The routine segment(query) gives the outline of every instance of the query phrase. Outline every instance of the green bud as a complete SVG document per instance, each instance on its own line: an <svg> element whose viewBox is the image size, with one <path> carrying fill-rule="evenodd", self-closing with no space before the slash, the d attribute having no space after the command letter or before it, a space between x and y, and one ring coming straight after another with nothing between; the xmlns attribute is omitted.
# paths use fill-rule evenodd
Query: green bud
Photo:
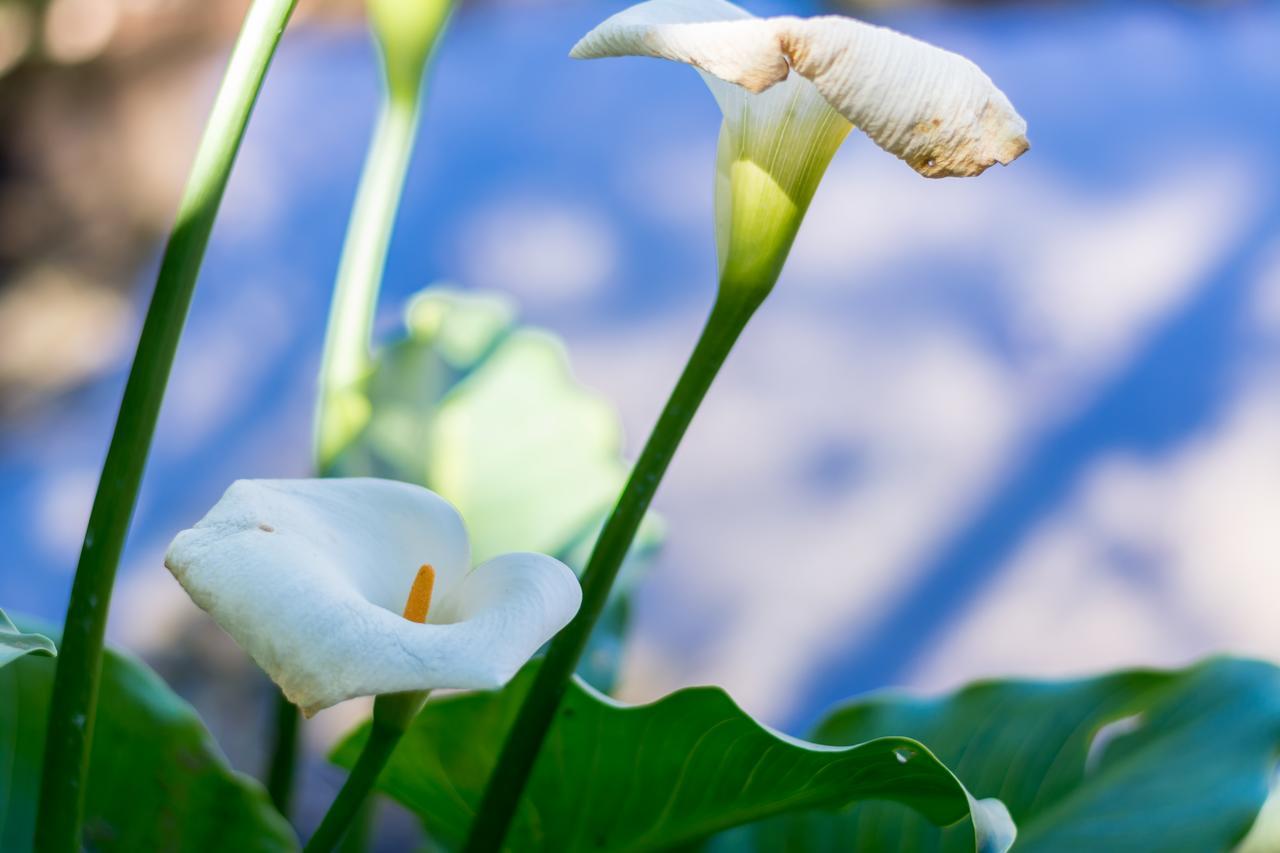
<svg viewBox="0 0 1280 853"><path fill-rule="evenodd" d="M382 54L388 89L393 99L408 98L416 100L425 67L444 28L454 5L453 0L368 0L367 5L371 28Z"/></svg>

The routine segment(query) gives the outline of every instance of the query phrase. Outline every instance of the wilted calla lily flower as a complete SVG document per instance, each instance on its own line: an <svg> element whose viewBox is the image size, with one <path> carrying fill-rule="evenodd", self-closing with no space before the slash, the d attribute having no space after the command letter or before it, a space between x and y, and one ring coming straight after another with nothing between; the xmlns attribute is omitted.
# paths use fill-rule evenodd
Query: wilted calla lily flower
<svg viewBox="0 0 1280 853"><path fill-rule="evenodd" d="M729 283L776 278L800 221L832 156L852 127L861 128L875 143L927 177L974 176L995 163L1007 164L1027 150L1026 125L1001 91L970 60L893 31L841 16L757 18L725 0L650 0L615 14L586 35L570 52L576 58L642 55L680 61L697 67L718 101L724 117L719 144L716 201L717 231L722 277Z"/></svg>
<svg viewBox="0 0 1280 853"><path fill-rule="evenodd" d="M425 488L383 479L238 480L196 526L177 535L164 561L185 589L253 658L307 715L355 696L450 688L486 689L500 687L577 612L582 596L576 577L562 562L539 554L519 553L500 556L471 569L469 540L460 516L447 501Z"/></svg>

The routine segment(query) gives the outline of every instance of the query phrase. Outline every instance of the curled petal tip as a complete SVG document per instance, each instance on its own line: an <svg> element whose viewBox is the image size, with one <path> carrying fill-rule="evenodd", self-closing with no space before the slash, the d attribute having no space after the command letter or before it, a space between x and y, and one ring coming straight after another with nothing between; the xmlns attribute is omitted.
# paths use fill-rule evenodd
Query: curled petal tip
<svg viewBox="0 0 1280 853"><path fill-rule="evenodd" d="M758 94L796 74L810 81L827 104L881 147L906 162L927 177L976 176L998 162L1006 165L1027 150L1026 124L987 75L963 57L890 30L840 16L755 18L724 0L650 0L616 14L588 33L570 52L576 58L634 55L653 56L687 63L718 79Z"/></svg>
<svg viewBox="0 0 1280 853"><path fill-rule="evenodd" d="M937 118L929 122L918 122L912 130L911 135L899 154L913 169L923 176L931 178L978 176L995 164L1008 165L1028 150L1030 146L1026 136L1026 123L1001 97L999 102L988 102L970 122L958 121L945 122Z"/></svg>
<svg viewBox="0 0 1280 853"><path fill-rule="evenodd" d="M1030 149L1030 143L1024 133L1012 140L1007 144L1003 153L998 159L1001 165L1008 165Z"/></svg>

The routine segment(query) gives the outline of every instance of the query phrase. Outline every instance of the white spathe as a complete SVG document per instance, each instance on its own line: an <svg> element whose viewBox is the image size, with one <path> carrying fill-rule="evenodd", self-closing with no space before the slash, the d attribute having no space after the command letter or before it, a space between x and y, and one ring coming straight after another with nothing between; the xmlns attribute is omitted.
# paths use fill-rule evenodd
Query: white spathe
<svg viewBox="0 0 1280 853"><path fill-rule="evenodd" d="M394 481L364 478L236 481L198 525L179 534L169 548L164 562L195 602L229 633L307 715L355 696L445 688L499 688L578 611L582 593L572 570L554 558L532 553L506 554L471 569L469 539L460 515L447 501L425 488ZM424 563L436 570L432 604L424 625L401 616L418 570Z"/></svg>
<svg viewBox="0 0 1280 853"><path fill-rule="evenodd" d="M902 159L923 176L936 177L977 175L995 163L1007 164L1027 150L1026 123L985 73L968 59L891 30L841 16L757 18L725 0L649 0L610 17L581 39L570 53L576 59L631 55L653 56L687 63L705 72L729 124L742 121L727 104L720 80L760 94L795 75L813 84L803 88L871 138L877 145ZM751 120L761 133L775 132L769 125L794 119L795 110L779 109L791 100L773 99ZM820 117L822 110L809 105L801 110Z"/></svg>

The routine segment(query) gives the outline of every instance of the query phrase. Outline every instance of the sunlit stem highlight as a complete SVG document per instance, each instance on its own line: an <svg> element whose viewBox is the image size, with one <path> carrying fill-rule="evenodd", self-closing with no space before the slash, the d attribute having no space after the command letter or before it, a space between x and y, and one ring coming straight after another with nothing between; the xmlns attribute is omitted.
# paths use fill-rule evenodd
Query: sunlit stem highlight
<svg viewBox="0 0 1280 853"><path fill-rule="evenodd" d="M418 101L386 97L381 105L341 255L329 317L322 360L316 418L315 465L321 476L330 473L339 455L364 428L370 414L370 405L363 388L371 367L370 339L387 251L418 124Z"/></svg>
<svg viewBox="0 0 1280 853"><path fill-rule="evenodd" d="M89 750L93 735L105 628L116 570L129 527L163 395L209 237L246 125L276 47L296 0L255 0L248 12L212 107L162 260L91 511L70 597L51 700L35 834L35 848L48 853L79 850Z"/></svg>
<svg viewBox="0 0 1280 853"><path fill-rule="evenodd" d="M368 13L382 63L384 93L352 210L337 273L322 358L316 419L315 465L321 477L330 473L339 453L358 435L370 416L370 406L363 387L370 371L372 328L390 240L417 131L425 70L452 9L452 0L369 0Z"/></svg>

